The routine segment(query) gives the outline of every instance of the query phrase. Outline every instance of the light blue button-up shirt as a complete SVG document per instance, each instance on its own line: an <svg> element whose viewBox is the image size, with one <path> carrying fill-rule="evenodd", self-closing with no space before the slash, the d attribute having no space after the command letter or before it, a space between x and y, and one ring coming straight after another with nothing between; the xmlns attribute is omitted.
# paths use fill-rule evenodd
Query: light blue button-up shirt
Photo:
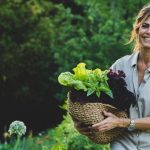
<svg viewBox="0 0 150 150"><path fill-rule="evenodd" d="M112 70L122 70L125 72L126 76L125 80L127 84L127 88L136 95L137 103L134 107L132 106L130 107L129 116L129 117L133 119L146 117L150 117L150 68L148 68L145 72L144 76L144 80L139 86L138 79L137 70L137 66L138 52L128 55L121 58L116 61L111 67ZM138 130L136 131L127 131L126 134L123 135L111 143L111 150L150 150L150 130L142 131Z"/></svg>

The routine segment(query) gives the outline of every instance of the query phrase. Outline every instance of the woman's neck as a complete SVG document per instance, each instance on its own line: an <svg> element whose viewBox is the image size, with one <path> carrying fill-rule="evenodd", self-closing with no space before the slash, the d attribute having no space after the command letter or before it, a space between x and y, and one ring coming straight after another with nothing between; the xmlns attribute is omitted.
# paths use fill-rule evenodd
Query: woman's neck
<svg viewBox="0 0 150 150"><path fill-rule="evenodd" d="M139 53L139 61L141 61L145 67L150 67L150 49L142 49Z"/></svg>

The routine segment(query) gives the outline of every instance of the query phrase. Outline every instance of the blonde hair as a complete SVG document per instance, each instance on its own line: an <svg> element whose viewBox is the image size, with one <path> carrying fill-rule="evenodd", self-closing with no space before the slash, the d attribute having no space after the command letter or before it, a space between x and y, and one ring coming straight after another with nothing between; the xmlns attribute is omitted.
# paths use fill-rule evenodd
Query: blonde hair
<svg viewBox="0 0 150 150"><path fill-rule="evenodd" d="M139 51L141 49L141 45L139 41L138 34L139 29L141 25L150 15L150 4L148 4L144 6L139 12L137 16L134 25L133 23L133 28L131 32L130 39L128 43L128 44L130 43L134 43L134 46L133 51Z"/></svg>

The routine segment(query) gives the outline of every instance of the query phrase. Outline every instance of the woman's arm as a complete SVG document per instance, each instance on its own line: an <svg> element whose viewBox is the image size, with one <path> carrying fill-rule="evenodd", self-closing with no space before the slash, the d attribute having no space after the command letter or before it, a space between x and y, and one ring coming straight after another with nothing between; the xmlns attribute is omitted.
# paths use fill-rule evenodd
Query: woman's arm
<svg viewBox="0 0 150 150"><path fill-rule="evenodd" d="M103 132L117 127L128 128L128 127L130 123L131 119L127 118L119 118L112 114L113 113L105 112L104 110L104 115L108 117L101 122L93 125L92 128L93 129L99 131L103 131ZM144 117L146 118L134 119L135 123L135 128L137 129L146 130L150 129L150 117Z"/></svg>
<svg viewBox="0 0 150 150"><path fill-rule="evenodd" d="M146 130L150 130L150 117L143 117L145 118L141 118L135 119L135 128L137 129Z"/></svg>

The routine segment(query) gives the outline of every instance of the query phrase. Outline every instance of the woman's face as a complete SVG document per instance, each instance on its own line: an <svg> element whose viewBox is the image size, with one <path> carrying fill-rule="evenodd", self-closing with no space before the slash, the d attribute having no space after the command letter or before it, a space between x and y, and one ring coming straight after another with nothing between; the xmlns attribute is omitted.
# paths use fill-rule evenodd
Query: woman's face
<svg viewBox="0 0 150 150"><path fill-rule="evenodd" d="M142 48L145 48L148 49L146 48L150 49L150 17L148 17L141 25L139 29L139 40Z"/></svg>

